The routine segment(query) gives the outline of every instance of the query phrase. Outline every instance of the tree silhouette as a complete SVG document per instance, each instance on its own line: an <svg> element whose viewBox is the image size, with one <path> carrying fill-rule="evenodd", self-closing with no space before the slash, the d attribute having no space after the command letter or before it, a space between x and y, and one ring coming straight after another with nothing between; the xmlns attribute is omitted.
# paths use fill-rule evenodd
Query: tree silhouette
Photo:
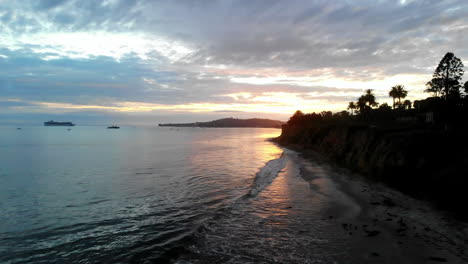
<svg viewBox="0 0 468 264"><path fill-rule="evenodd" d="M347 109L350 110L351 110L351 114L353 115L354 114L354 110L358 108L357 104L356 104L353 102L349 102Z"/></svg>
<svg viewBox="0 0 468 264"><path fill-rule="evenodd" d="M378 103L376 102L376 98L374 94L372 89L367 89L364 95L363 95L365 103L367 103L370 108L378 106Z"/></svg>
<svg viewBox="0 0 468 264"><path fill-rule="evenodd" d="M426 84L427 89L423 92L433 93L433 97L440 97L442 94L442 86L443 88L442 80L440 79L433 79L427 83Z"/></svg>
<svg viewBox="0 0 468 264"><path fill-rule="evenodd" d="M358 108L360 113L363 113L361 112L365 111L366 107L369 107L366 104L366 100L364 95L363 95L359 97L357 102L356 103L356 104Z"/></svg>
<svg viewBox="0 0 468 264"><path fill-rule="evenodd" d="M389 96L392 97L393 101L393 109L395 109L395 100L397 97L397 93L396 86L394 86L394 88L393 86L389 92Z"/></svg>
<svg viewBox="0 0 468 264"><path fill-rule="evenodd" d="M407 96L408 92L408 91L405 90L403 85L395 85L397 86L393 86L389 93L389 97L390 95L393 99L393 107L395 110L395 100L397 97L398 101L398 104L401 105L401 99L403 99Z"/></svg>
<svg viewBox="0 0 468 264"><path fill-rule="evenodd" d="M397 97L400 105L401 103L401 99L407 98L406 97L408 93L409 92L405 90L403 85L397 85L396 87L397 93Z"/></svg>
<svg viewBox="0 0 468 264"><path fill-rule="evenodd" d="M290 125L295 125L299 124L303 121L304 117L304 113L302 111L298 110L293 114L295 115L291 116L287 123Z"/></svg>
<svg viewBox="0 0 468 264"><path fill-rule="evenodd" d="M412 103L410 100L405 100L402 105L403 105L404 109L411 109Z"/></svg>
<svg viewBox="0 0 468 264"><path fill-rule="evenodd" d="M381 110L387 111L391 111L392 108L386 103L384 103L380 105L378 109Z"/></svg>
<svg viewBox="0 0 468 264"><path fill-rule="evenodd" d="M464 83L464 87L465 97L468 97L468 81Z"/></svg>
<svg viewBox="0 0 468 264"><path fill-rule="evenodd" d="M446 100L452 97L459 97L460 80L464 72L463 68L463 64L460 59L456 57L452 52L448 52L442 59L434 72L432 80L426 84L428 88L424 91L432 93L436 96L442 95Z"/></svg>
<svg viewBox="0 0 468 264"><path fill-rule="evenodd" d="M334 114L330 111L323 111L319 114L321 115L323 119L330 119L333 115Z"/></svg>
<svg viewBox="0 0 468 264"><path fill-rule="evenodd" d="M365 94L359 97L357 102L357 106L359 109L360 113L362 113L371 109L379 105L376 101L376 98L374 94L372 89L367 89L365 92Z"/></svg>

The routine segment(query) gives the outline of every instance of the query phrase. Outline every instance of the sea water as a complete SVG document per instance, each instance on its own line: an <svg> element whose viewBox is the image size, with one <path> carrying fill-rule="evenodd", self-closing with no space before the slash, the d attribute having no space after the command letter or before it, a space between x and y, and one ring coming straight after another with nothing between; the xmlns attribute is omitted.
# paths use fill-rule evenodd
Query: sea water
<svg viewBox="0 0 468 264"><path fill-rule="evenodd" d="M20 131L14 127L0 127L0 262L29 263L71 262L98 263L161 261L175 259L184 252L190 252L190 246L196 244L196 234L215 218L219 211L230 207L245 195L255 196L265 188L285 165L281 158L282 150L266 139L280 135L280 130L259 128L208 128L124 127L112 130L101 127L76 126L72 127L23 127ZM256 179L258 173L264 176Z"/></svg>
<svg viewBox="0 0 468 264"><path fill-rule="evenodd" d="M353 242L334 219L354 217L359 213L359 206L338 189L331 176L333 172L316 162L303 158L295 152L278 146L267 140L280 134L280 129L248 128L180 128L158 127L123 127L119 129L78 126L74 127L22 127L21 131L13 127L0 127L0 263L283 263L346 263Z"/></svg>

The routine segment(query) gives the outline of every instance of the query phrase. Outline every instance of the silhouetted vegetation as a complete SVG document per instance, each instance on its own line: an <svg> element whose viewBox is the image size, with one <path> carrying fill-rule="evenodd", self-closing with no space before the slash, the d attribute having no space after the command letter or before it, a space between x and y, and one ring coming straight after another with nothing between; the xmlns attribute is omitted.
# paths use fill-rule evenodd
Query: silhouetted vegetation
<svg viewBox="0 0 468 264"><path fill-rule="evenodd" d="M403 100L408 96L408 92L402 84L398 84L390 88L388 94L393 100L393 104L391 108L387 103L379 104L372 89L365 90L363 95L359 97L356 101L349 102L347 108L349 114L344 114L343 111L333 114L329 112L315 113L304 113L297 111L287 123L291 125L314 125L337 122L344 123L350 123L364 125L397 126L412 126L419 127L424 126L433 128L437 127L447 129L468 125L464 121L468 116L468 80L462 87L461 80L464 72L463 67L463 63L453 53L449 52L442 59L435 70L432 79L426 84L427 88L425 92L430 93L432 96L422 100L415 100L414 103L409 100ZM462 94L461 87L464 90Z"/></svg>
<svg viewBox="0 0 468 264"><path fill-rule="evenodd" d="M296 112L283 127L282 135L276 140L280 143L317 151L337 162L368 176L385 182L399 189L414 195L430 199L442 206L457 212L468 218L468 212L459 207L460 200L465 199L464 191L468 186L468 142L465 138L468 133L468 81L462 85L463 63L450 51L442 59L434 71L433 77L426 85L425 92L430 93L430 97L412 102L404 99L410 94L401 83L391 87L388 94L393 100L392 107L385 103L379 104L373 91L369 88L355 101L348 103L347 110L336 113L327 112L311 113Z"/></svg>
<svg viewBox="0 0 468 264"><path fill-rule="evenodd" d="M464 72L463 68L463 64L460 59L456 57L453 53L449 52L443 58L440 62L435 71L433 75L433 79L426 84L427 86L426 92L430 92L436 97L440 96L446 99L456 99L460 98L460 90L459 90L461 86L460 82Z"/></svg>
<svg viewBox="0 0 468 264"><path fill-rule="evenodd" d="M403 99L407 96L408 92L405 90L403 85L395 85L397 86L393 86L389 93L389 96L393 98L393 109L395 109L396 105L400 105L401 105L401 101L402 97ZM395 99L399 99L398 100L397 104L396 104Z"/></svg>

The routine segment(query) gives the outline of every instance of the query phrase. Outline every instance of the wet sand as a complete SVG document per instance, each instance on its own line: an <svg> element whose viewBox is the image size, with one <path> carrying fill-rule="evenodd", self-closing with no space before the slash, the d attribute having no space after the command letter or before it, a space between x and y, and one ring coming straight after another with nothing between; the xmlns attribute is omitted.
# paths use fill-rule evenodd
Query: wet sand
<svg viewBox="0 0 468 264"><path fill-rule="evenodd" d="M344 211L353 211L353 214L342 214L344 208L330 208L329 221L341 226L343 232L348 234L351 247L344 250L347 252L344 257L340 259L338 263L468 263L468 224L456 220L446 213L438 211L425 202L417 200L387 187L382 184L370 181L343 169L335 168L320 159L319 155L312 158L305 159L298 156L295 160L301 168L301 176L315 189L322 187L316 182L330 180L337 189L327 194L341 200L341 206L347 207ZM356 213L356 204L359 208Z"/></svg>

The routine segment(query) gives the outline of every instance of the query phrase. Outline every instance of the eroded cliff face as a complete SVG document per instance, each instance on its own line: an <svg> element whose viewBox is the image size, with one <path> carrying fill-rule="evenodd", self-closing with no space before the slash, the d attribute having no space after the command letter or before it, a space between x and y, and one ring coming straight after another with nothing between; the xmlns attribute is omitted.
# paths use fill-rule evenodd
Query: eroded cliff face
<svg viewBox="0 0 468 264"><path fill-rule="evenodd" d="M431 199L447 208L452 209L459 207L468 186L468 147L462 133L448 132L442 130L382 128L367 126L345 125L294 126L283 125L281 136L275 140L280 144L304 150L312 150L341 165L376 180L382 181L401 190L417 196Z"/></svg>

